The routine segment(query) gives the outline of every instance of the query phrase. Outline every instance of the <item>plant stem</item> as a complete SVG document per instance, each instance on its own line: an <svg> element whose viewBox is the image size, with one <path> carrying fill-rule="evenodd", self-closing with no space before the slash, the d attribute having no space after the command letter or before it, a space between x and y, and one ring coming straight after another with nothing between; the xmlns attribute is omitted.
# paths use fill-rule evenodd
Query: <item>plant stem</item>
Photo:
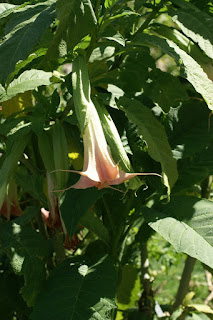
<svg viewBox="0 0 213 320"><path fill-rule="evenodd" d="M58 264L64 261L66 257L65 252L65 250L63 244L63 236L62 232L60 232L56 231L56 232L52 238L54 248L56 257L56 264Z"/></svg>
<svg viewBox="0 0 213 320"><path fill-rule="evenodd" d="M189 285L191 277L196 261L196 259L189 256L187 256L185 263L184 269L182 275L179 285L175 300L175 301L172 307L172 311L173 311L179 307L182 303L183 300L189 289Z"/></svg>
<svg viewBox="0 0 213 320"><path fill-rule="evenodd" d="M95 14L98 21L99 16L98 18L98 10L100 6L101 0L97 0L96 2L95 9Z"/></svg>
<svg viewBox="0 0 213 320"><path fill-rule="evenodd" d="M143 290L141 297L138 304L139 304L139 310L145 314L145 318L150 319L150 320L154 318L154 304L155 306L154 298L154 294L153 292L148 269L149 267L149 263L147 247L147 242L146 242L142 244L141 253L141 282Z"/></svg>

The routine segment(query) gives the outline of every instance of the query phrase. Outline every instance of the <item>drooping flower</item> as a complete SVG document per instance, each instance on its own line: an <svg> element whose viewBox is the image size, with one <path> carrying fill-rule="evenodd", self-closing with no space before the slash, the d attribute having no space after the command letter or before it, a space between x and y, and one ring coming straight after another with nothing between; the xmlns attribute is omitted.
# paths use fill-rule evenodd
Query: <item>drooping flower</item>
<svg viewBox="0 0 213 320"><path fill-rule="evenodd" d="M162 177L158 174L154 173L126 173L119 168L119 164L116 164L112 158L106 140L98 113L90 97L90 85L86 62L83 56L79 55L73 62L73 72L72 77L74 102L76 113L80 126L83 137L84 151L84 162L83 171L68 170L72 172L80 174L81 176L78 182L65 190L72 188L79 189L84 189L92 187L97 187L99 190L103 188L113 188L111 186L120 184L138 175L156 175Z"/></svg>
<svg viewBox="0 0 213 320"><path fill-rule="evenodd" d="M117 185L138 175L154 175L161 176L154 173L126 173L119 168L119 165L114 162L111 156L104 134L100 120L97 112L94 105L90 107L92 112L91 116L90 116L83 136L84 150L84 162L83 171L81 172L70 170L72 172L78 173L82 176L77 183L69 188L83 189L96 186L100 191L100 189L109 187L113 185Z"/></svg>

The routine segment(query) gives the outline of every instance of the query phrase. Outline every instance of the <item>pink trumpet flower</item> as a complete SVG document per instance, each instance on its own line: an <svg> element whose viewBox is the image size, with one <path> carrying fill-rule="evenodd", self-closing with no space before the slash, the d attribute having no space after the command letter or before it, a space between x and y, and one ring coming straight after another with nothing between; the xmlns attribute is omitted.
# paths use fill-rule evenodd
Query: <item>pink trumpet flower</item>
<svg viewBox="0 0 213 320"><path fill-rule="evenodd" d="M84 150L84 164L82 172L71 170L70 171L81 175L79 181L65 190L73 188L78 189L84 189L92 187L97 187L99 190L103 188L110 188L114 189L111 185L117 185L138 175L156 175L162 177L158 174L152 173L126 173L119 169L119 165L114 162L111 156L106 140L98 113L91 99L91 90L86 61L83 55L78 55L73 62L72 82L73 86L73 96L76 113L83 136ZM60 171L66 171L65 169ZM60 191L65 191L63 190L57 190Z"/></svg>
<svg viewBox="0 0 213 320"><path fill-rule="evenodd" d="M97 187L99 190L103 188L110 188L114 189L111 185L117 185L138 175L155 175L161 177L161 175L154 173L126 173L119 169L119 165L114 162L109 151L107 143L104 134L100 119L97 112L95 107L90 100L90 115L83 135L84 151L84 164L82 172L71 170L68 171L82 175L77 183L64 190L72 188L79 189L84 189L92 187Z"/></svg>

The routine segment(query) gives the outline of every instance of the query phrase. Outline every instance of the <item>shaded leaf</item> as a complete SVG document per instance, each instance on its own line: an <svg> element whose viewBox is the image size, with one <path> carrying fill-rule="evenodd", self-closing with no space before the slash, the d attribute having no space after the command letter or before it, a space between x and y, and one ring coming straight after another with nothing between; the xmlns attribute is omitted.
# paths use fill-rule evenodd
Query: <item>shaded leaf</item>
<svg viewBox="0 0 213 320"><path fill-rule="evenodd" d="M101 197L107 191L105 190L99 190L96 188L87 188L89 189L81 190L75 189L71 189L66 192L65 193L61 200L60 209L63 221L65 225L65 226L70 239L71 238L75 232L75 230L80 220L89 209L92 204Z"/></svg>
<svg viewBox="0 0 213 320"><path fill-rule="evenodd" d="M62 320L66 319L73 320L94 320L98 319L111 320L110 311L116 307L114 300L116 280L115 270L110 260L106 255L97 261L89 261L82 257L75 259L68 259L57 267L52 273L50 277L47 281L44 289L38 299L34 308L31 318L33 320L38 320L43 319L50 320Z"/></svg>
<svg viewBox="0 0 213 320"><path fill-rule="evenodd" d="M171 56L176 62L179 67L180 65L181 76L186 79L191 83L198 93L202 95L208 106L212 111L213 107L213 82L209 79L207 75L203 70L201 66L189 55L184 51L177 46L176 44L169 40L164 39L146 34L140 34L132 41L132 45L155 46L161 49L165 53Z"/></svg>
<svg viewBox="0 0 213 320"><path fill-rule="evenodd" d="M191 100L184 103L179 107L175 109L171 109L168 114L164 123L173 150L173 154L176 159L182 159L187 157L191 157L207 148L211 143L213 136L213 119L210 119L210 123L208 125L209 110L204 102Z"/></svg>
<svg viewBox="0 0 213 320"><path fill-rule="evenodd" d="M64 56L69 52L72 52L73 48L79 43L81 39L91 33L97 22L90 0L73 0L72 2L68 2L65 0L58 0L57 3L57 14L59 21L59 25L56 32L55 36L48 50L47 55L47 59L53 59Z"/></svg>
<svg viewBox="0 0 213 320"><path fill-rule="evenodd" d="M171 147L170 147L164 128L159 121L155 118L150 109L146 107L138 101L123 97L118 100L120 104L124 109L126 114L130 121L137 125L138 133L142 135L147 144L147 150L150 156L156 161L160 162L162 168L164 183L169 189L173 187L177 179L177 171L176 162L172 155Z"/></svg>
<svg viewBox="0 0 213 320"><path fill-rule="evenodd" d="M209 176L213 174L213 158L212 160L213 145L211 144L210 146L205 148L198 154L197 154L192 158L183 159L179 164L178 162L179 171L178 169L179 174L179 178L175 186L173 191L176 192L182 191L191 187L196 184L200 183Z"/></svg>
<svg viewBox="0 0 213 320"><path fill-rule="evenodd" d="M149 77L144 86L144 92L148 97L152 99L155 104L159 105L164 112L169 112L170 108L174 108L180 105L181 101L187 100L188 98L187 94L183 86L180 82L178 78L173 76L170 74L162 71L158 69L155 69L149 72Z"/></svg>
<svg viewBox="0 0 213 320"><path fill-rule="evenodd" d="M26 225L25 220L23 225L22 217L12 221L8 223L0 223L0 237L1 247L6 253L11 260L11 264L15 272L19 274L24 276L25 286L21 290L22 296L29 306L32 306L38 293L40 292L41 288L46 277L45 264L42 260L45 257L49 256L49 246L47 241L37 232L30 225ZM37 211L37 208L31 208L31 210Z"/></svg>
<svg viewBox="0 0 213 320"><path fill-rule="evenodd" d="M93 232L102 240L107 244L109 244L110 238L109 233L107 229L104 225L100 218L98 217L90 211L86 211L88 212L80 219L80 224L81 224L88 229Z"/></svg>

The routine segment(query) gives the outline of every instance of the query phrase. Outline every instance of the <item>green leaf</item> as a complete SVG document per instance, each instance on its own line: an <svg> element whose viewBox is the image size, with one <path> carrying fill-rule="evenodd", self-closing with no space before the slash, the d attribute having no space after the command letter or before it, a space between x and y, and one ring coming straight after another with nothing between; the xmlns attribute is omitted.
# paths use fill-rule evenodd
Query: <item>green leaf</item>
<svg viewBox="0 0 213 320"><path fill-rule="evenodd" d="M189 100L176 109L171 109L167 115L164 125L166 125L167 132L169 136L175 159L182 159L187 157L191 157L201 152L209 146L211 145L213 136L213 126L211 122L208 130L208 124L207 120L209 116L209 110L204 102L200 101Z"/></svg>
<svg viewBox="0 0 213 320"><path fill-rule="evenodd" d="M195 12L195 11L199 11L199 10L196 6L191 3L187 2L184 0L172 0L173 3L180 8L185 9L191 10Z"/></svg>
<svg viewBox="0 0 213 320"><path fill-rule="evenodd" d="M190 307L194 309L199 312L210 314L213 314L213 309L209 306L204 304L200 304L192 303L187 306Z"/></svg>
<svg viewBox="0 0 213 320"><path fill-rule="evenodd" d="M109 8L113 6L118 0L105 0L104 4L105 8Z"/></svg>
<svg viewBox="0 0 213 320"><path fill-rule="evenodd" d="M183 221L197 232L201 236L211 245L213 246L213 202L205 199L199 199L195 197L187 196L173 196L170 201L163 209L163 213L181 221Z"/></svg>
<svg viewBox="0 0 213 320"><path fill-rule="evenodd" d="M25 304L20 294L20 284L19 277L12 273L11 272L7 267L3 270L2 269L2 264L1 266L0 283L0 287L3 293L1 296L0 302L1 314L2 319L12 320L15 318L13 317L14 313L21 319L23 319L23 315L29 313Z"/></svg>
<svg viewBox="0 0 213 320"><path fill-rule="evenodd" d="M23 72L18 78L12 81L9 85L6 90L2 91L0 91L0 101L2 102L10 99L15 96L19 93L22 93L29 90L33 90L38 87L44 85L50 85L51 83L52 72L46 72L41 70L37 70L31 69L33 70L28 70Z"/></svg>
<svg viewBox="0 0 213 320"><path fill-rule="evenodd" d="M0 4L0 19L4 18L10 14L11 13L19 7L17 6L12 4L4 3L2 4Z"/></svg>
<svg viewBox="0 0 213 320"><path fill-rule="evenodd" d="M106 28L102 34L101 36L103 39L107 39L107 40L115 42L122 46L125 46L125 40L123 36L122 36L120 32L116 31L115 29L110 26L110 28Z"/></svg>
<svg viewBox="0 0 213 320"><path fill-rule="evenodd" d="M107 244L109 244L110 240L110 238L109 233L107 229L104 225L100 218L90 211L86 211L88 212L80 219L80 224L81 224L88 229L96 234L99 238Z"/></svg>
<svg viewBox="0 0 213 320"><path fill-rule="evenodd" d="M64 56L68 53L72 53L73 48L80 42L82 38L92 33L97 22L90 0L75 0L68 2L65 0L58 0L56 9L59 21L59 25L56 32L55 36L48 50L47 55L47 59L55 59Z"/></svg>
<svg viewBox="0 0 213 320"><path fill-rule="evenodd" d="M65 225L69 238L71 238L75 232L75 230L80 220L87 212L92 204L101 197L106 192L108 191L104 190L98 190L98 189L94 187L95 188L89 188L84 190L72 189L67 191L64 195L61 200L60 207L60 209L63 221Z"/></svg>
<svg viewBox="0 0 213 320"><path fill-rule="evenodd" d="M41 261L45 258L48 257L50 252L48 242L42 238L41 234L36 231L29 225L22 223L22 219L18 218L8 223L0 223L0 239L1 247L6 253L11 260L11 264L15 272L21 275L24 275L25 285L21 290L22 296L29 306L33 305L37 295L40 291L42 287L43 283L46 278L45 261ZM31 210L37 211L37 208L31 208Z"/></svg>
<svg viewBox="0 0 213 320"><path fill-rule="evenodd" d="M208 106L211 111L213 108L213 82L209 79L207 75L203 70L201 66L189 55L184 51L177 46L176 44L169 40L163 39L155 36L151 36L147 34L138 34L135 38L131 43L132 45L155 46L161 49L165 53L171 56L176 62L179 67L180 65L181 76L186 79L192 84L196 91L202 95Z"/></svg>
<svg viewBox="0 0 213 320"><path fill-rule="evenodd" d="M15 66L15 70L9 76L7 80L7 83L10 83L18 73L19 73L21 69L25 68L25 67L36 59L40 58L40 57L45 55L47 50L46 48L41 48L36 51L28 56L27 59L18 61Z"/></svg>
<svg viewBox="0 0 213 320"><path fill-rule="evenodd" d="M168 188L169 192L175 183L177 179L177 171L176 162L172 155L171 147L170 147L164 128L159 121L155 118L150 109L143 105L139 101L123 97L119 99L119 104L123 107L126 114L130 121L137 125L138 132L143 138L147 144L147 150L150 156L156 161L160 162L162 168L164 183Z"/></svg>
<svg viewBox="0 0 213 320"><path fill-rule="evenodd" d="M5 82L9 74L13 72L15 68L16 63L21 60L25 60L31 52L33 48L39 41L41 37L54 18L54 6L55 8L54 0L51 0L46 2L41 3L30 6L30 5L20 9L13 13L9 21L6 26L5 33L5 40L1 43L0 48L0 57L1 61L0 70L0 81Z"/></svg>
<svg viewBox="0 0 213 320"><path fill-rule="evenodd" d="M158 69L155 69L149 72L149 81L146 82L144 86L144 92L155 104L159 105L164 112L169 112L170 108L174 108L181 104L181 102L188 99L187 93L177 77L175 77L168 73L162 71Z"/></svg>
<svg viewBox="0 0 213 320"><path fill-rule="evenodd" d="M48 205L47 204L46 198L43 192L43 176L34 173L33 175L28 173L27 170L23 170L26 168L20 168L15 174L15 180L18 185L26 192L34 198L32 199L36 199L44 206Z"/></svg>
<svg viewBox="0 0 213 320"><path fill-rule="evenodd" d="M192 318L190 319L195 320L210 320L210 319L207 315L203 313L199 314L193 313L192 316Z"/></svg>
<svg viewBox="0 0 213 320"><path fill-rule="evenodd" d="M213 174L213 158L212 160L213 145L211 144L210 146L205 148L198 154L197 154L192 158L182 159L179 165L179 178L175 186L173 191L175 192L179 192L190 188L196 184L200 184L208 176Z"/></svg>
<svg viewBox="0 0 213 320"><path fill-rule="evenodd" d="M32 320L48 319L55 320L62 320L66 319L73 320L94 320L98 319L111 320L110 311L116 307L114 300L116 281L116 275L115 270L111 261L106 255L97 261L87 261L86 258L82 257L75 259L67 259L54 270L47 281L44 289L41 293L37 301L31 316Z"/></svg>
<svg viewBox="0 0 213 320"><path fill-rule="evenodd" d="M198 44L201 49L206 53L206 55L213 59L213 36L211 31L213 28L213 19L208 15L201 11L175 10L177 11L170 12L172 19L180 28L187 37L191 38L194 42Z"/></svg>
<svg viewBox="0 0 213 320"><path fill-rule="evenodd" d="M150 208L144 207L143 209L144 217L149 226L165 238L168 242L172 244L177 252L183 252L199 260L211 268L213 268L213 247L194 229L184 222L176 219L170 216L166 216L165 214ZM191 211L193 210L191 207Z"/></svg>

